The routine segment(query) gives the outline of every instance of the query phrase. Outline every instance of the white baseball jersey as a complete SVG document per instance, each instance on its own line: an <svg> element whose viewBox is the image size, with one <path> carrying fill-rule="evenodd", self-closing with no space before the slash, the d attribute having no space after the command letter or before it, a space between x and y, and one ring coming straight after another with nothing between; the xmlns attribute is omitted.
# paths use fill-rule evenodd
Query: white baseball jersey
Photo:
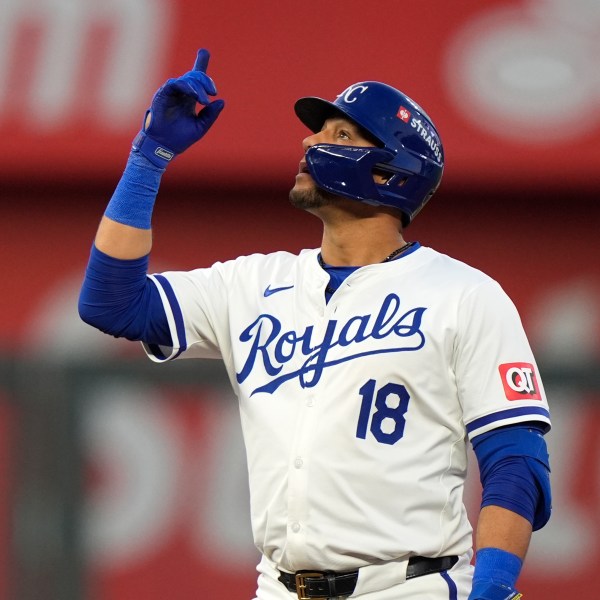
<svg viewBox="0 0 600 600"><path fill-rule="evenodd" d="M286 252L242 257L204 269L151 276L160 290L171 327L173 348L145 347L155 361L179 357L222 358L238 398L249 467L252 524L255 543L271 564L291 572L302 569L345 571L414 554L428 556L463 555L471 550L472 532L462 500L467 466L466 439L502 425L528 421L550 424L548 406L532 352L514 305L494 280L477 270L424 246L400 259L358 268L325 303L325 288L330 278L318 264L318 248L295 255Z"/></svg>

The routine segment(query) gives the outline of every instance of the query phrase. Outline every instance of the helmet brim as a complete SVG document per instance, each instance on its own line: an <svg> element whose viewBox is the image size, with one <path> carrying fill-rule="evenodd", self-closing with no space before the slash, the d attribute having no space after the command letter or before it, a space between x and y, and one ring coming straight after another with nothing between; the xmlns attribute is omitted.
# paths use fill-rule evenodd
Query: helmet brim
<svg viewBox="0 0 600 600"><path fill-rule="evenodd" d="M375 135L361 123L354 118L349 112L344 110L336 104L318 97L304 97L295 102L294 109L296 114L303 124L309 128L314 133L321 131L326 120L335 117L347 119L356 125L361 131L363 136L376 146L383 147L385 146L384 142Z"/></svg>
<svg viewBox="0 0 600 600"><path fill-rule="evenodd" d="M296 114L302 123L310 129L314 133L321 131L323 125L327 119L336 116L343 116L348 117L340 109L331 102L317 97L304 97L296 101L294 108Z"/></svg>

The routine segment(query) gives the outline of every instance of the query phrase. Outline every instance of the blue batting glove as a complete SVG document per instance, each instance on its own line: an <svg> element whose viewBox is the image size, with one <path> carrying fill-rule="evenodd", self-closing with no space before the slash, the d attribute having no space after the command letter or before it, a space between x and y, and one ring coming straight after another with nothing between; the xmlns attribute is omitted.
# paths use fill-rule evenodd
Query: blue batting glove
<svg viewBox="0 0 600 600"><path fill-rule="evenodd" d="M504 585L487 582L475 582L468 600L518 600L523 597L520 593L511 588Z"/></svg>
<svg viewBox="0 0 600 600"><path fill-rule="evenodd" d="M214 82L206 73L210 55L207 49L199 49L193 69L179 78L170 79L155 93L150 107L146 113L143 126L133 142L133 151L139 152L160 168L165 168L172 159L203 137L218 117L224 106L224 100L210 100L208 96L215 96L217 92ZM196 104L204 105L202 109L197 113Z"/></svg>

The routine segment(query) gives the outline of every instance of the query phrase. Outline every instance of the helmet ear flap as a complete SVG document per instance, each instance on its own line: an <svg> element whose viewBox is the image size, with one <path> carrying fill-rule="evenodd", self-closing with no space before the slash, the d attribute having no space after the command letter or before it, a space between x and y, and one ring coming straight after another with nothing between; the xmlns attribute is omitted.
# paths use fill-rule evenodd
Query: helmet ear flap
<svg viewBox="0 0 600 600"><path fill-rule="evenodd" d="M306 153L306 160L309 171L318 186L334 194L358 200L375 205L385 204L380 194L373 174L377 169L376 165L388 162L394 157L394 153L383 148L346 146L326 144L317 144L308 149Z"/></svg>

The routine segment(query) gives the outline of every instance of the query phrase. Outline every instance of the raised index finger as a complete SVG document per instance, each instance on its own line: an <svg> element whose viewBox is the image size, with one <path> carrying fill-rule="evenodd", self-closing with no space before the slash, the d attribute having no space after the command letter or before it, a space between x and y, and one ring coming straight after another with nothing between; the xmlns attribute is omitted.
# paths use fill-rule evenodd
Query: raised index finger
<svg viewBox="0 0 600 600"><path fill-rule="evenodd" d="M195 71L199 71L206 72L208 64L210 57L210 52L206 49L199 49L197 55L195 63L193 69Z"/></svg>

